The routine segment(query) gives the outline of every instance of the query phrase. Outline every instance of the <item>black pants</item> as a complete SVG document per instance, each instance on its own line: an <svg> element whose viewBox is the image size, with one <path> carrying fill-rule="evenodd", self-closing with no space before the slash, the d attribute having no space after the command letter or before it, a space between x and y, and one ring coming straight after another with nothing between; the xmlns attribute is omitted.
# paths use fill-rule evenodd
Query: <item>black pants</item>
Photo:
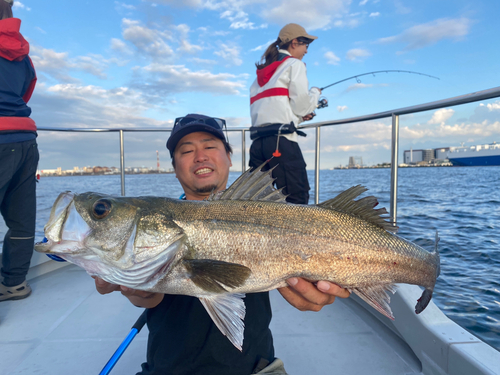
<svg viewBox="0 0 500 375"><path fill-rule="evenodd" d="M0 144L0 211L8 228L3 244L1 274L4 278L3 283L7 286L16 286L25 280L29 268L34 246L36 207L36 172L39 156L36 140L28 141L16 143Z"/></svg>
<svg viewBox="0 0 500 375"><path fill-rule="evenodd" d="M276 150L277 136L260 137L254 140L250 148L250 160L249 165L254 168L258 167L267 160L271 159L264 169L264 171L277 165L273 172L273 177L276 178L275 183L276 187L280 188L284 187L283 193L288 196L286 200L291 203L300 204L308 204L310 187L308 181L306 169L306 164L299 146L297 142L290 141L284 137L280 137L279 144L280 157L273 157L272 153Z"/></svg>

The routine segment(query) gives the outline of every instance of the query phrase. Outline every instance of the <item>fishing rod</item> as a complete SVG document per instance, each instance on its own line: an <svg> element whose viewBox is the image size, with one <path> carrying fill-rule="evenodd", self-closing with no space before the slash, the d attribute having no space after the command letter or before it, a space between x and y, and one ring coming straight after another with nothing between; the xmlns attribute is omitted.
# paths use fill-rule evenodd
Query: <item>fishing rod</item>
<svg viewBox="0 0 500 375"><path fill-rule="evenodd" d="M376 73L407 73L420 75L425 76L439 80L439 78L434 76L418 72L402 70L383 70L379 71L374 71L361 74L350 77L326 86L319 89L322 91L327 88L351 79L356 79L357 83L361 83L361 80L357 77L359 77L372 74L374 77Z"/></svg>
<svg viewBox="0 0 500 375"><path fill-rule="evenodd" d="M434 76L423 73L413 71L399 70L382 70L378 71L374 71L356 75L336 82L319 89L322 91L330 87L343 82L347 81L351 79L356 79L357 83L361 83L360 77L367 75L371 75L375 76L375 74L380 73L407 73L420 75L440 80L439 78ZM326 98L320 98L320 99L317 105L317 109L324 108L328 106L328 102L327 102Z"/></svg>
<svg viewBox="0 0 500 375"><path fill-rule="evenodd" d="M146 323L146 316L148 309L145 309L139 317L133 326L130 332L120 345L108 362L106 364L99 374L100 375L108 375L119 359L135 337L140 331Z"/></svg>

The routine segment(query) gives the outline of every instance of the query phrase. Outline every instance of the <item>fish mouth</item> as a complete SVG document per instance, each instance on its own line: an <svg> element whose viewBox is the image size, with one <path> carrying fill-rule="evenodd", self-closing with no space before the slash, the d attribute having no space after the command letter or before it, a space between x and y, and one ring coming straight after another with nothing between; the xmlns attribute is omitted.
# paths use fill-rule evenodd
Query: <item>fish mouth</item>
<svg viewBox="0 0 500 375"><path fill-rule="evenodd" d="M51 253L50 246L48 241L45 237L44 240L45 241L37 242L34 245L34 249L38 252L43 253L47 253L45 254Z"/></svg>
<svg viewBox="0 0 500 375"><path fill-rule="evenodd" d="M88 233L91 229L76 210L74 200L76 194L68 191L60 194L53 205L49 219L44 228L45 236L44 240L35 244L35 250L42 253L51 254L75 254L81 247L83 241Z"/></svg>

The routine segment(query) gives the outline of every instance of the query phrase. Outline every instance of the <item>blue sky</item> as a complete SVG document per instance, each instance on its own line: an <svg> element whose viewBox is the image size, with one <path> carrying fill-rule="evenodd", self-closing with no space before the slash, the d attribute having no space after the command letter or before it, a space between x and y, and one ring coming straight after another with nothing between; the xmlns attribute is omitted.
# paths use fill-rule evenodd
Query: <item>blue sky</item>
<svg viewBox="0 0 500 375"><path fill-rule="evenodd" d="M290 22L300 23L312 34L319 37L310 47L305 59L310 85L322 87L351 76L377 70L410 70L434 76L440 80L414 74L396 73L361 77L359 84L355 79L327 88L323 94L329 101L329 107L317 110L315 122L354 117L439 100L499 86L500 53L498 47L500 2L496 0L423 0L419 1L387 0L266 0L110 1L15 0L14 16L22 19L21 31L31 45L31 56L38 75L38 83L30 103L37 126L62 128L171 127L174 118L190 113L201 113L227 119L230 126L250 126L248 90L255 77L255 65L269 43L275 40L282 26ZM400 158L403 150L500 141L500 99L401 117ZM321 169L347 164L349 156L361 156L367 165L390 161L390 120L380 120L321 130ZM41 156L39 169L80 167L96 165L119 166L117 134L79 134L39 132ZM156 166L156 149L160 152L161 167L169 167L170 163L165 144L168 133L125 133L126 166ZM308 137L299 141L310 169L314 164L314 132L310 131ZM234 170L241 169L241 142L237 134L229 136L235 150Z"/></svg>

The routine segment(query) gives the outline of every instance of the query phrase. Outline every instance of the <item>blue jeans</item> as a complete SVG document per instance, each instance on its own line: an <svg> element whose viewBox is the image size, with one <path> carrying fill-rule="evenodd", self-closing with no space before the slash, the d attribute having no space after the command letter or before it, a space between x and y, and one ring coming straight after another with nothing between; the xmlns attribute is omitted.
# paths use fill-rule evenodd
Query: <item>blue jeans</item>
<svg viewBox="0 0 500 375"><path fill-rule="evenodd" d="M1 274L4 278L3 283L7 286L15 286L21 284L26 278L34 248L36 208L36 171L39 159L39 154L36 139L15 143L0 144L0 211L8 228L3 244Z"/></svg>

